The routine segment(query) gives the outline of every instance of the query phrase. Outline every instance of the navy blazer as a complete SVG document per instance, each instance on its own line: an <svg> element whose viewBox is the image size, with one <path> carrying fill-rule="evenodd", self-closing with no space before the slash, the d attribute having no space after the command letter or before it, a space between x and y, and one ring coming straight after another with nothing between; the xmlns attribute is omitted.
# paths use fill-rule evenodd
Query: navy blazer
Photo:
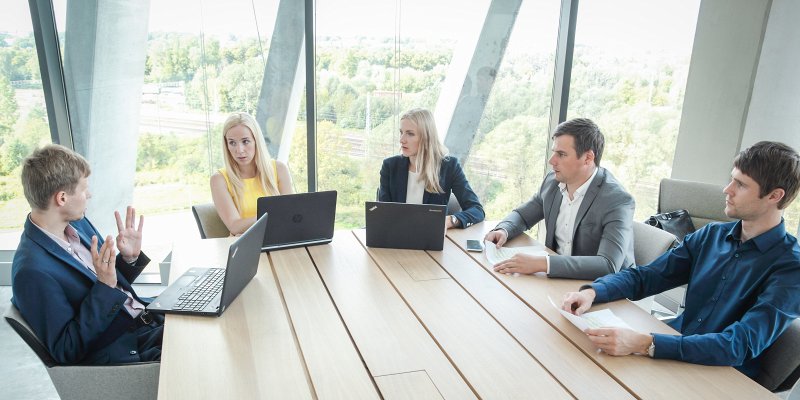
<svg viewBox="0 0 800 400"><path fill-rule="evenodd" d="M123 306L128 297L119 290L97 281L96 275L77 260L31 222L28 216L12 265L12 301L57 362L64 364L112 364L145 361L140 356L135 321L125 310ZM115 259L118 284L143 304L148 304L137 296L130 284L140 273L150 260L142 252L133 267L125 262L120 254ZM98 237L98 248L103 242L103 237L87 219L83 218L70 224L77 230L81 243L89 249L93 234Z"/></svg>
<svg viewBox="0 0 800 400"><path fill-rule="evenodd" d="M434 204L447 205L450 198L451 192L455 195L462 210L454 214L460 222L460 227L465 228L484 220L485 214L477 196L471 188L456 157L445 157L442 161L439 175L440 185L445 193L432 193L425 190L423 197L423 204ZM380 174L380 186L378 200L385 202L398 202L405 203L406 199L408 179L409 158L400 155L384 159Z"/></svg>

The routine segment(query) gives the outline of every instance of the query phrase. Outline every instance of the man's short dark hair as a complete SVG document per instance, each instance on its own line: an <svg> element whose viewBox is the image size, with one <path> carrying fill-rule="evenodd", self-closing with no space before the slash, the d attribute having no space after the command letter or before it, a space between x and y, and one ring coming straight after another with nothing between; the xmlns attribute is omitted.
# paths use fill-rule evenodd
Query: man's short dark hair
<svg viewBox="0 0 800 400"><path fill-rule="evenodd" d="M573 136L574 140L577 157L581 157L585 153L591 149L594 153L594 159L595 165L599 167L604 147L604 137L598 126L592 120L585 118L578 118L563 122L557 126L553 134L553 138L565 135Z"/></svg>
<svg viewBox="0 0 800 400"><path fill-rule="evenodd" d="M800 187L800 155L791 147L779 142L761 141L740 152L734 159L734 167L757 182L760 187L759 197L763 198L774 190L779 188L784 190L785 194L778 204L778 209L784 209L794 200Z"/></svg>

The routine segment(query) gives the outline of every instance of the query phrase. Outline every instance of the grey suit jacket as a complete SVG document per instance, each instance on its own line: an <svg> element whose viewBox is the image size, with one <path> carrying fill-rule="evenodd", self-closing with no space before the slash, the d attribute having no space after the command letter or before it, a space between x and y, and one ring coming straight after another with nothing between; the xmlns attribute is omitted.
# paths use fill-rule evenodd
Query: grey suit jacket
<svg viewBox="0 0 800 400"><path fill-rule="evenodd" d="M635 205L634 200L610 172L603 168L599 168L582 201L574 224L572 256L550 256L550 277L592 280L601 276L634 266L632 221ZM506 229L509 239L514 238L544 218L546 227L546 236L545 245L551 249L556 250L555 227L562 199L562 195L552 171L545 178L538 193L529 200L511 212L495 229Z"/></svg>

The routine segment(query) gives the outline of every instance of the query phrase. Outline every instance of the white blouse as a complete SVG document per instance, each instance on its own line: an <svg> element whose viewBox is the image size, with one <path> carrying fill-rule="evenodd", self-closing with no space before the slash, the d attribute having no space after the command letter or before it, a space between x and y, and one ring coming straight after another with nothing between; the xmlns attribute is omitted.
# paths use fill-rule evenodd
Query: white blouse
<svg viewBox="0 0 800 400"><path fill-rule="evenodd" d="M420 180L420 173L414 172L409 171L408 176L406 203L413 204L423 204L423 197L425 189L424 185L424 181Z"/></svg>

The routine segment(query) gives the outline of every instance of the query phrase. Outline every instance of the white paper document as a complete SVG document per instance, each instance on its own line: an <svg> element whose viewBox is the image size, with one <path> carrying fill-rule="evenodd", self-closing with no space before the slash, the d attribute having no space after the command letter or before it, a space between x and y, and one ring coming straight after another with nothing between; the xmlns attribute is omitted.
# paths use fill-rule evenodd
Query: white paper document
<svg viewBox="0 0 800 400"><path fill-rule="evenodd" d="M618 327L632 329L629 325L613 313L610 309L606 309L585 313L580 316L577 316L571 313L565 311L558 306L549 295L548 299L553 306L566 318L575 326L582 331L590 328L613 327Z"/></svg>
<svg viewBox="0 0 800 400"><path fill-rule="evenodd" d="M537 246L513 247L502 247L498 249L494 243L488 241L484 241L485 254L489 262L493 265L510 258L519 253L523 253L538 256L544 256L548 254L543 247Z"/></svg>

